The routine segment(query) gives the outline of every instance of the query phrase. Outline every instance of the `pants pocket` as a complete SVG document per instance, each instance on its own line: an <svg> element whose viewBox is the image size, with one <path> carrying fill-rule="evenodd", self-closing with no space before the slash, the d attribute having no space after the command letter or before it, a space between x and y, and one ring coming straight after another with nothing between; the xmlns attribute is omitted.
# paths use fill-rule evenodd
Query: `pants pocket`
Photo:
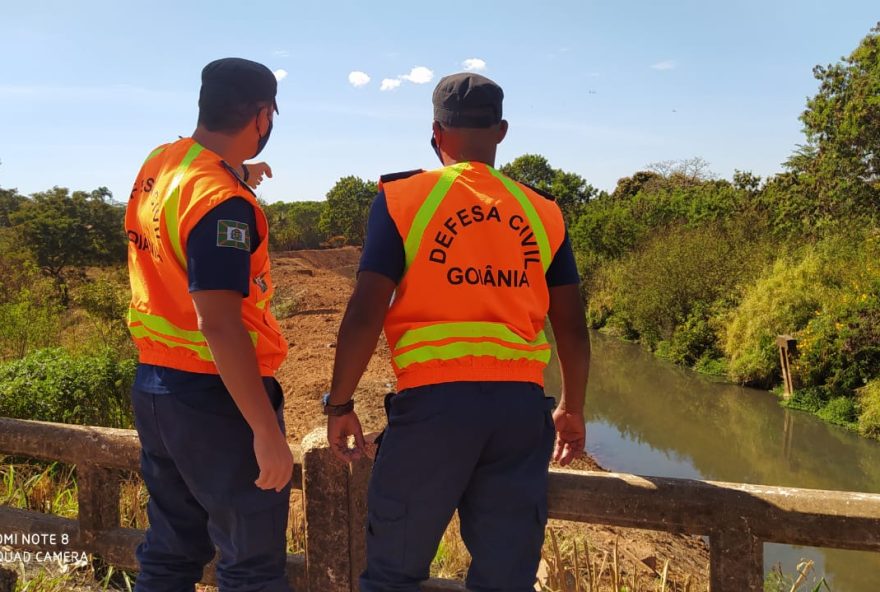
<svg viewBox="0 0 880 592"><path fill-rule="evenodd" d="M400 570L404 567L406 534L406 505L402 502L373 493L368 500L367 551L369 563L384 566L389 569Z"/></svg>

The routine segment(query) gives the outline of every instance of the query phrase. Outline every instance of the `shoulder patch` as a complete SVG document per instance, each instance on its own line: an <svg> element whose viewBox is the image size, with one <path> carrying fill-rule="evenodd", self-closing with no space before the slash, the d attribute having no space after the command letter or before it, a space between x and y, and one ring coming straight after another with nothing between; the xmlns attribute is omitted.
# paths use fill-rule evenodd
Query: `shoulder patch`
<svg viewBox="0 0 880 592"><path fill-rule="evenodd" d="M536 193L547 199L551 201L556 201L555 196L544 190L542 190L531 185L526 183L521 183Z"/></svg>
<svg viewBox="0 0 880 592"><path fill-rule="evenodd" d="M234 248L249 251L251 243L249 225L242 222L231 220L218 220L217 235L217 246Z"/></svg>
<svg viewBox="0 0 880 592"><path fill-rule="evenodd" d="M404 179L424 172L424 169L414 169L407 171L399 172L387 174L380 176L380 181L382 184Z"/></svg>

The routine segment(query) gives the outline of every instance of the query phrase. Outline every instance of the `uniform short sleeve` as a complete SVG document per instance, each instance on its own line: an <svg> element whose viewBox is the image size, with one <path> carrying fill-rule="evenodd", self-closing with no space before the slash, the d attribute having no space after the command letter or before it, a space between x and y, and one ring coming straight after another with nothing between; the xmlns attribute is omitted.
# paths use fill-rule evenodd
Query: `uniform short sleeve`
<svg viewBox="0 0 880 592"><path fill-rule="evenodd" d="M546 278L548 287L555 287L580 283L579 275L573 251L567 230L562 244L557 252L546 273Z"/></svg>
<svg viewBox="0 0 880 592"><path fill-rule="evenodd" d="M249 294L251 253L256 249L259 239L256 235L256 218L253 206L243 198L236 197L226 200L209 211L194 227L187 238L186 253L189 292L208 290L231 290L239 292L246 298Z"/></svg>
<svg viewBox="0 0 880 592"><path fill-rule="evenodd" d="M374 272L384 275L398 284L403 276L405 265L405 254L403 240L388 210L385 194L381 191L375 198L371 208L368 220L366 240L359 266L358 273L365 271Z"/></svg>

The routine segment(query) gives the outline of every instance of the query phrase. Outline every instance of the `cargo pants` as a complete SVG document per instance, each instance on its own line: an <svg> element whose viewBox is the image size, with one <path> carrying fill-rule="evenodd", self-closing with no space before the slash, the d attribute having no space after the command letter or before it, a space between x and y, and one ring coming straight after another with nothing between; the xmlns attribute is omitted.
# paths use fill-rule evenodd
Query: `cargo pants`
<svg viewBox="0 0 880 592"><path fill-rule="evenodd" d="M289 592L285 574L287 529L290 485L280 492L259 490L255 484L259 471L253 449L253 434L228 392L221 388L182 393L152 394L135 389L131 391L135 420L142 447L141 470L150 498L147 509L150 525L144 541L136 552L141 571L136 580L135 592L192 592L202 576L204 567L218 550L217 579L220 592ZM280 385L273 381L276 388L269 395L283 430L283 397Z"/></svg>
<svg viewBox="0 0 880 592"><path fill-rule="evenodd" d="M418 592L420 582L428 578L430 564L455 509L459 512L462 538L473 558L465 582L473 592L533 592L546 523L548 468L556 433L551 413L555 403L537 384L521 382L457 382L408 389L390 398L388 409L388 426L382 438L368 489L367 567L360 579L360 592Z"/></svg>

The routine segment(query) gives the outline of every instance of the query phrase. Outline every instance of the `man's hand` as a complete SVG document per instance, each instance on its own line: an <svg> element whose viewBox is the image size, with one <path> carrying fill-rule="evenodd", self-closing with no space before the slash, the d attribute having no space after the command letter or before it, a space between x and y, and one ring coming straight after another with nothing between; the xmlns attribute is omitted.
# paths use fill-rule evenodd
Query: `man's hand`
<svg viewBox="0 0 880 592"><path fill-rule="evenodd" d="M572 460L584 455L585 437L585 424L582 410L575 412L566 409L560 404L552 415L557 432L556 443L552 459L562 466L570 464Z"/></svg>
<svg viewBox="0 0 880 592"><path fill-rule="evenodd" d="M267 163L263 162L246 164L248 172L248 177L247 184L252 188L256 189L262 182L264 175L271 179L273 176L271 168Z"/></svg>
<svg viewBox="0 0 880 592"><path fill-rule="evenodd" d="M356 413L353 411L341 416L328 416L327 433L328 441L336 457L344 463L349 463L359 459L365 455L365 442L360 422ZM349 448L349 436L354 436L355 448Z"/></svg>
<svg viewBox="0 0 880 592"><path fill-rule="evenodd" d="M273 489L278 493L291 481L294 461L290 448L281 430L277 428L254 434L254 450L260 473L255 485L261 489L268 490Z"/></svg>

